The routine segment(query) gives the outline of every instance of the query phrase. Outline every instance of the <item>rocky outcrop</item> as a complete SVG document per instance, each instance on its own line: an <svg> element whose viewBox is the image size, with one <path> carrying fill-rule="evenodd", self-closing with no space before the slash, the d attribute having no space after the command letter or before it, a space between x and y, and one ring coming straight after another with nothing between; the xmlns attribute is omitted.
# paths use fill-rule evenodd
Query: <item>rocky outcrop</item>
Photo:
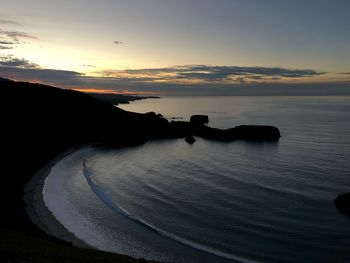
<svg viewBox="0 0 350 263"><path fill-rule="evenodd" d="M193 136L189 136L185 138L185 140L188 144L192 144L196 141L194 137Z"/></svg>
<svg viewBox="0 0 350 263"><path fill-rule="evenodd" d="M102 101L113 105L125 104L129 104L129 102L134 101L146 99L151 99L149 98L155 99L159 99L159 97L153 96L138 96L128 95L124 95L109 93L89 93L89 95ZM1 82L1 78L0 80Z"/></svg>
<svg viewBox="0 0 350 263"><path fill-rule="evenodd" d="M280 138L280 134L279 129L273 126L255 125L242 125L240 126L236 126L233 130L232 128L233 136L237 137L236 138L236 139L249 140L254 140L258 141L263 140L267 141L270 140L270 141L277 140Z"/></svg>
<svg viewBox="0 0 350 263"><path fill-rule="evenodd" d="M194 125L203 125L208 123L209 121L209 119L207 115L192 115L190 118L190 123Z"/></svg>
<svg viewBox="0 0 350 263"><path fill-rule="evenodd" d="M346 193L338 196L334 201L335 205L339 211L349 216L350 216L350 193Z"/></svg>
<svg viewBox="0 0 350 263"><path fill-rule="evenodd" d="M277 141L280 137L280 133L277 127L271 126L247 125L243 125L232 128L226 130L209 127L203 124L181 121L171 121L168 128L163 135L169 138L185 138L189 136L198 136L207 139L219 141L232 141L236 140L259 141Z"/></svg>

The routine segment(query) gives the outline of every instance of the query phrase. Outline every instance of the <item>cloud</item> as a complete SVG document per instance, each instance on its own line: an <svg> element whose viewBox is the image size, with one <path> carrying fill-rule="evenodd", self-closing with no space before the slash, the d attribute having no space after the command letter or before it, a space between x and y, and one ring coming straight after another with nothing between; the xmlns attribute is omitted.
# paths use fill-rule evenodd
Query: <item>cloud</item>
<svg viewBox="0 0 350 263"><path fill-rule="evenodd" d="M239 77L235 80L239 81L240 84L245 84L246 82L244 78L240 77Z"/></svg>
<svg viewBox="0 0 350 263"><path fill-rule="evenodd" d="M12 31L0 29L0 35L5 36L14 40L14 41L18 41L20 39L27 39L36 40L39 38L35 36L27 33L26 32L16 31Z"/></svg>
<svg viewBox="0 0 350 263"><path fill-rule="evenodd" d="M243 83L242 78L244 81L251 80L277 80L282 78L287 79L304 78L318 76L326 73L308 69L289 69L277 67L270 68L268 67L250 67L228 66L189 65L191 66L180 66L161 68L126 70L119 71L111 70L107 70L98 72L101 76L108 77L124 78L136 81L143 81L147 80L151 81L176 82L191 82L196 81L199 83L208 83L229 82L233 81Z"/></svg>
<svg viewBox="0 0 350 263"><path fill-rule="evenodd" d="M1 45L1 42L0 44L0 50L12 49L14 47L12 47L8 45Z"/></svg>
<svg viewBox="0 0 350 263"><path fill-rule="evenodd" d="M91 64L85 64L81 66L91 68L96 68L96 66Z"/></svg>
<svg viewBox="0 0 350 263"><path fill-rule="evenodd" d="M86 85L86 79L84 79L84 74L77 72L73 71L50 69L46 69L42 68L37 64L23 58L17 58L11 55L7 55L3 56L0 55L0 76L7 77L7 78L22 81L26 81L42 83L56 86L67 87L78 87L82 85Z"/></svg>
<svg viewBox="0 0 350 263"><path fill-rule="evenodd" d="M119 45L119 44L123 44L123 42L119 41L113 41L113 43Z"/></svg>
<svg viewBox="0 0 350 263"><path fill-rule="evenodd" d="M312 78L326 73L312 70L256 67L194 65L147 69L109 70L101 72L97 75L90 76L74 71L50 69L45 69L34 63L25 59L12 56L0 56L0 76L10 79L42 83L65 88L73 88L81 90L109 90L119 92L126 90L132 93L146 92L157 94L184 95L279 95L321 94L323 95L346 94L350 95L350 80L340 82L330 81L323 83L316 81L312 82ZM299 82L306 78L307 82Z"/></svg>
<svg viewBox="0 0 350 263"><path fill-rule="evenodd" d="M3 45L8 45L15 44L15 42L11 41L0 40L0 44Z"/></svg>
<svg viewBox="0 0 350 263"><path fill-rule="evenodd" d="M15 45L22 44L26 43L25 42L25 41L34 40L38 40L39 38L38 37L28 33L16 30L11 30L5 29L2 27L0 27L0 45L3 47L0 49L10 49L15 48ZM12 20L0 19L0 26L3 25L4 27L23 26L24 24L17 22Z"/></svg>
<svg viewBox="0 0 350 263"><path fill-rule="evenodd" d="M264 77L285 77L289 78L306 77L320 75L324 73L313 70L308 69L298 70L288 69L276 67L271 68L267 67L250 67L228 66L214 66L198 65L185 68L180 68L179 75L186 77L196 77L203 78L209 80L222 80L226 79L231 76L250 76L254 75L256 78L257 76Z"/></svg>
<svg viewBox="0 0 350 263"><path fill-rule="evenodd" d="M78 87L84 84L84 80L82 79L83 75L80 73L72 71L49 69L34 68L14 67L0 66L0 76L6 76L7 78L19 81L25 81L41 83L56 86L63 87Z"/></svg>
<svg viewBox="0 0 350 263"><path fill-rule="evenodd" d="M0 49L11 49L15 48L17 44L20 44L20 42L16 41L1 40L0 43L1 48Z"/></svg>
<svg viewBox="0 0 350 263"><path fill-rule="evenodd" d="M8 25L19 26L23 25L24 24L14 21L10 20L0 19L0 24Z"/></svg>
<svg viewBox="0 0 350 263"><path fill-rule="evenodd" d="M37 37L27 33L18 31L11 31L0 28L0 49L12 49L16 47L16 45L22 44L25 43L24 40L38 40L38 38ZM4 20L0 20L0 24L5 21L9 22L11 21Z"/></svg>
<svg viewBox="0 0 350 263"><path fill-rule="evenodd" d="M0 56L0 66L7 67L22 68L33 69L37 69L41 68L36 64L25 59L16 58L11 55L3 55L5 56Z"/></svg>

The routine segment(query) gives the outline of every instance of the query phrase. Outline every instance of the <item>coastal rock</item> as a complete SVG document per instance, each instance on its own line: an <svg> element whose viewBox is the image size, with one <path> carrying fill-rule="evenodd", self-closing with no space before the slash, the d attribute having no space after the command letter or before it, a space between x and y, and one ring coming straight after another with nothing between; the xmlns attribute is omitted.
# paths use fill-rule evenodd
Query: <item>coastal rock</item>
<svg viewBox="0 0 350 263"><path fill-rule="evenodd" d="M193 135L193 129L192 125L188 122L184 121L171 121L169 124L168 131L166 135L165 133L165 137L172 138L185 138L189 136Z"/></svg>
<svg viewBox="0 0 350 263"><path fill-rule="evenodd" d="M164 137L171 138L185 138L189 136L198 136L207 139L218 141L232 141L236 140L257 141L277 141L280 137L280 133L277 127L271 126L250 125L246 125L238 126L234 128L224 130L210 127L203 125L193 124L192 122L178 121L171 121L169 125L166 133L164 133Z"/></svg>
<svg viewBox="0 0 350 263"><path fill-rule="evenodd" d="M275 127L273 126L253 125L242 125L234 128L234 133L237 139L250 140L258 140L256 141L265 140L276 140L280 138L280 134L279 130Z"/></svg>
<svg viewBox="0 0 350 263"><path fill-rule="evenodd" d="M207 115L192 115L190 118L190 123L194 125L203 125L208 123L209 121L209 119Z"/></svg>
<svg viewBox="0 0 350 263"><path fill-rule="evenodd" d="M335 205L339 211L349 216L350 216L350 193L346 193L338 196L334 201Z"/></svg>
<svg viewBox="0 0 350 263"><path fill-rule="evenodd" d="M109 104L115 105L124 104L128 104L132 101L134 101L152 98L158 98L160 97L148 96L142 96L128 95L124 95L109 93L89 93L89 95L97 99ZM1 82L1 77L0 80Z"/></svg>
<svg viewBox="0 0 350 263"><path fill-rule="evenodd" d="M196 141L194 137L190 136L189 136L185 138L185 140L188 144L192 144Z"/></svg>

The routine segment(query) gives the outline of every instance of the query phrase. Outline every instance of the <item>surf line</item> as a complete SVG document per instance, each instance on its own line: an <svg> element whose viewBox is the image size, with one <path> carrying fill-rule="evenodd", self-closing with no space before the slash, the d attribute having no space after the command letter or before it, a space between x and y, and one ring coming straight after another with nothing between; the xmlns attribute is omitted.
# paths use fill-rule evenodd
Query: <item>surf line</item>
<svg viewBox="0 0 350 263"><path fill-rule="evenodd" d="M159 234L164 237L195 249L220 257L245 263L251 263L255 262L242 257L237 256L220 251L213 248L201 245L180 237L176 235L172 234L167 231L160 229L153 225L131 214L119 204L118 200L114 198L110 197L107 191L101 189L98 185L93 178L93 174L87 166L85 160L83 162L83 174L89 185L92 191L98 196L100 200L113 210L118 213L130 220L146 228Z"/></svg>

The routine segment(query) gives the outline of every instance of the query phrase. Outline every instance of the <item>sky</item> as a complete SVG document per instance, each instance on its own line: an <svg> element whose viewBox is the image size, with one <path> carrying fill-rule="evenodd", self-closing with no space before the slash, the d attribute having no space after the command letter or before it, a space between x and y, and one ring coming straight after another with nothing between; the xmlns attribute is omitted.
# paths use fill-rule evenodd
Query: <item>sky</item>
<svg viewBox="0 0 350 263"><path fill-rule="evenodd" d="M350 1L346 0L162 0L63 0L59 1L43 0L2 0L0 12L0 77L48 84L61 87L90 91L111 91L119 93L185 95L230 95L238 93L249 93L253 90L266 95L277 91L286 94L311 90L315 93L333 92L341 94L350 92Z"/></svg>

